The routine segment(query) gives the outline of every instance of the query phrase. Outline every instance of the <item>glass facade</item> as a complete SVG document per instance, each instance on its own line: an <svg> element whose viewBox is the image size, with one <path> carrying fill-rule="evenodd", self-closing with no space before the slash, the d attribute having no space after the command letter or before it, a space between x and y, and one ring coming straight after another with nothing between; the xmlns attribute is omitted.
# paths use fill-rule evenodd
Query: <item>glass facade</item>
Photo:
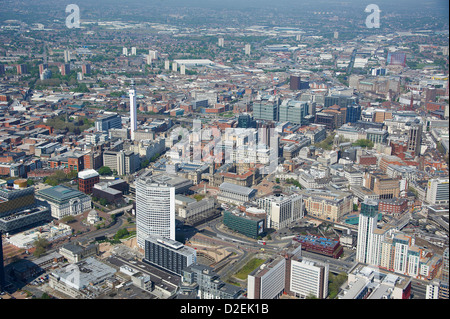
<svg viewBox="0 0 450 319"><path fill-rule="evenodd" d="M240 216L233 213L229 211L225 211L223 221L224 225L231 229L251 238L256 238L263 235L264 231L264 223L265 223L264 219L252 218L245 216Z"/></svg>

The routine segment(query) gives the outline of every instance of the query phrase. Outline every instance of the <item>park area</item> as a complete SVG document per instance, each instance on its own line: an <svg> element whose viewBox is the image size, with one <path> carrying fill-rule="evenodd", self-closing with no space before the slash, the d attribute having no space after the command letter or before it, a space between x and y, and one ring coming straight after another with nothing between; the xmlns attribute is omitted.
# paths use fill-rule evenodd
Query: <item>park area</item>
<svg viewBox="0 0 450 319"><path fill-rule="evenodd" d="M253 258L248 262L233 276L238 279L243 280L247 280L247 276L253 271L263 264L266 260L267 259Z"/></svg>

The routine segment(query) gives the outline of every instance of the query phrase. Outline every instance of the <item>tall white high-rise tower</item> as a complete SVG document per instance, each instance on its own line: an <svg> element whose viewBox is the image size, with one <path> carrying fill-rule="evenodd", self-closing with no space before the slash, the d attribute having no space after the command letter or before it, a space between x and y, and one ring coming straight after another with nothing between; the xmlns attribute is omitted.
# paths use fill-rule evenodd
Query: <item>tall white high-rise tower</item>
<svg viewBox="0 0 450 319"><path fill-rule="evenodd" d="M246 55L250 55L251 53L251 46L250 44L246 44L244 50Z"/></svg>
<svg viewBox="0 0 450 319"><path fill-rule="evenodd" d="M175 188L166 184L157 182L150 176L140 177L135 183L136 187L136 220L137 242L140 247L144 248L146 239L148 235L159 235L170 239L175 240Z"/></svg>
<svg viewBox="0 0 450 319"><path fill-rule="evenodd" d="M136 98L136 94L134 86L134 82L132 79L131 86L131 87L129 91L130 105L130 132L131 140L134 141L134 134L137 129L137 115Z"/></svg>

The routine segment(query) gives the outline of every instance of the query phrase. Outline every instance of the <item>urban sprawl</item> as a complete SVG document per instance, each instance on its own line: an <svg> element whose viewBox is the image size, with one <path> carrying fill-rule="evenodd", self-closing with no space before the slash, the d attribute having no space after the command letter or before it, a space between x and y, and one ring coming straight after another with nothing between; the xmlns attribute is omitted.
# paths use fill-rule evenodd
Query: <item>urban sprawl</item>
<svg viewBox="0 0 450 319"><path fill-rule="evenodd" d="M227 14L229 25L206 25L182 24L190 16L174 11L165 22L98 20L81 16L81 28L66 28L62 6L60 19L39 24L13 17L0 22L0 299L60 298L64 299L448 299L449 271L449 130L448 27L434 28L432 24L405 29L390 27L396 23L387 10L378 30L365 27L363 10L354 34L347 25L357 19L328 12L307 11L313 21L324 18L330 25L322 32L314 25L294 26L250 20L248 26Z"/></svg>

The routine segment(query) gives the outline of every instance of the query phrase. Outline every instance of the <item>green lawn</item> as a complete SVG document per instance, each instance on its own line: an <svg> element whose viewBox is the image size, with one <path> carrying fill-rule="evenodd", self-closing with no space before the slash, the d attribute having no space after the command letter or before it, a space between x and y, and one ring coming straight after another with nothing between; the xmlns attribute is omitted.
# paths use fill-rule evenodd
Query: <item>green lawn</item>
<svg viewBox="0 0 450 319"><path fill-rule="evenodd" d="M265 262L265 259L254 258L252 259L234 275L237 278L243 280L247 279L248 274L250 273L258 267Z"/></svg>

